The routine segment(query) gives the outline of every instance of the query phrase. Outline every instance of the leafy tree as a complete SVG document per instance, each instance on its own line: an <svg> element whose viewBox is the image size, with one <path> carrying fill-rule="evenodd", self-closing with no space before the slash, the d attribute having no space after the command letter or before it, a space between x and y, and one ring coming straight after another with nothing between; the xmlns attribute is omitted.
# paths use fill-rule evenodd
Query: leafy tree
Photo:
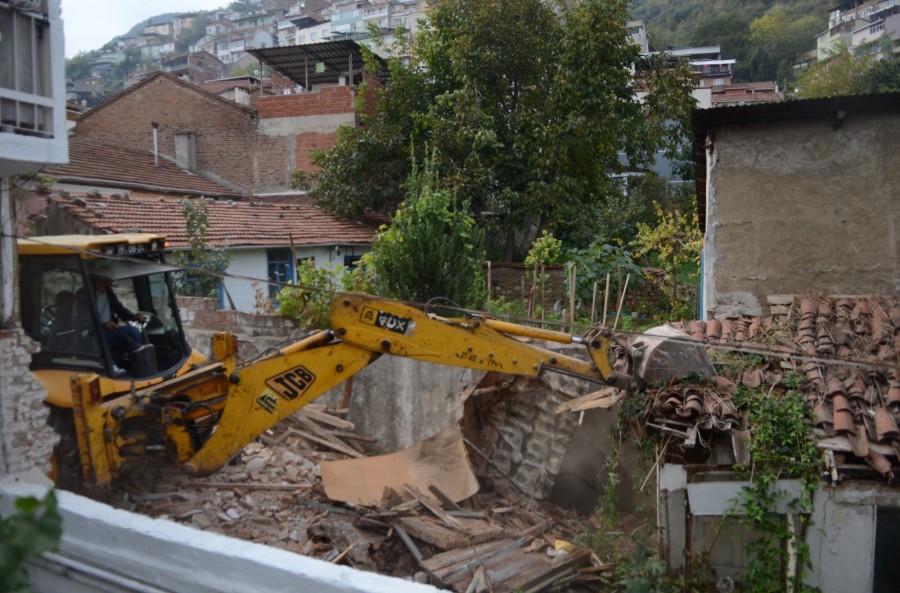
<svg viewBox="0 0 900 593"><path fill-rule="evenodd" d="M95 57L94 52L81 52L72 58L66 60L66 77L74 81L86 79L91 77L91 64Z"/></svg>
<svg viewBox="0 0 900 593"><path fill-rule="evenodd" d="M830 55L829 59L818 62L809 67L796 82L796 95L802 99L847 95L854 95L895 91L900 90L900 60L896 59L877 60L867 52L857 53L845 46L841 46Z"/></svg>
<svg viewBox="0 0 900 593"><path fill-rule="evenodd" d="M208 206L203 198L196 199L186 198L181 201L182 216L185 220L189 249L185 251L176 251L170 259L176 265L197 269L197 272L181 272L177 278L176 285L180 293L188 296L217 297L220 285L220 274L226 271L231 259L230 253L225 248L214 248L209 245L207 234L209 223Z"/></svg>
<svg viewBox="0 0 900 593"><path fill-rule="evenodd" d="M750 24L751 35L750 40L755 48L750 56L750 68L749 77L753 80L783 80L790 74L793 60L811 46L815 35L821 31L821 17L814 15L791 18L783 5L776 5Z"/></svg>
<svg viewBox="0 0 900 593"><path fill-rule="evenodd" d="M465 204L456 207L448 191L439 188L432 157L423 171L414 168L407 183L408 199L400 206L390 225L376 235L371 253L364 258L365 265L370 266L377 293L403 299L424 302L437 297L444 297L462 306L480 306L483 299L483 263L484 259L483 236L472 217L468 215Z"/></svg>
<svg viewBox="0 0 900 593"><path fill-rule="evenodd" d="M590 214L619 193L610 175L623 167L620 150L631 164L648 163L658 149L680 155L680 142L684 141L692 80L683 65L673 70L657 59L639 63L646 94L643 101L635 100L632 69L639 56L627 33L625 0L589 0L551 5L543 0L444 0L430 7L429 27L418 35L411 61L390 60L391 78L387 88L360 92L370 109L362 114L359 128L340 130L335 147L317 155L316 195L325 210L349 217L368 207L383 211L403 200L403 180L408 176L413 159L423 159L426 144L434 151L437 189L446 191L458 209L463 203L492 239L491 246L508 259L521 259L536 236L545 228L582 244L591 243L595 221Z"/></svg>
<svg viewBox="0 0 900 593"><path fill-rule="evenodd" d="M863 77L863 85L869 92L876 93L891 93L900 92L900 59L895 58L876 61L865 73Z"/></svg>

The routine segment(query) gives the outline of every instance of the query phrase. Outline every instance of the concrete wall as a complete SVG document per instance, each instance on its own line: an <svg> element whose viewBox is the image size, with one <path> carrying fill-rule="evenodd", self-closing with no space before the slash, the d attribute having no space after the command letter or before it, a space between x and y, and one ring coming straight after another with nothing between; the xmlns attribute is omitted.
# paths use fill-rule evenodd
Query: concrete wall
<svg viewBox="0 0 900 593"><path fill-rule="evenodd" d="M833 117L768 124L721 125L713 130L707 161L707 224L704 252L705 314L719 318L739 313L755 315L767 313L766 295L817 292L827 294L896 294L900 289L900 173L895 161L900 150L900 119L893 110L880 113L849 112L839 123Z"/></svg>
<svg viewBox="0 0 900 593"><path fill-rule="evenodd" d="M812 521L806 532L806 541L809 546L812 569L808 571L806 582L824 593L840 593L848 591L871 591L873 582L878 507L900 508L900 492L894 487L863 481L848 481L838 485L822 484L814 495ZM667 464L662 468L659 486L659 525L664 535L663 544L671 570L683 570L689 558L705 558L712 564L714 581L723 576L732 576L738 582L750 559L745 545L758 536L739 524L722 518L734 506L732 502L746 483L733 481L689 482L688 474L682 466ZM799 494L799 483L795 480L783 480L778 483L778 489ZM779 512L788 513L792 510L783 501Z"/></svg>
<svg viewBox="0 0 900 593"><path fill-rule="evenodd" d="M434 587L332 564L274 548L195 529L161 519L154 519L120 510L65 491L56 491L63 520L63 536L57 551L29 560L26 565L31 576L31 588L36 593L92 593L96 592L147 593L242 593L260 591L271 593L306 591L325 593L431 593L439 591ZM26 496L44 498L45 488L13 476L8 476L0 481L0 514L6 516L11 512L14 498Z"/></svg>

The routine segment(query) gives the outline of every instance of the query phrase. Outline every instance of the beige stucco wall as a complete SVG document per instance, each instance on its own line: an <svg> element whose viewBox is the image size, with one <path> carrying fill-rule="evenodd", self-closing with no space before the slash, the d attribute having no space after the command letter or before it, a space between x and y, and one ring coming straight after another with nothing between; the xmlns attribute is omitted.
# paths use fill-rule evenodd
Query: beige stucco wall
<svg viewBox="0 0 900 593"><path fill-rule="evenodd" d="M833 294L897 294L900 290L900 116L895 110L882 113L847 113L838 126L833 118L775 123L719 126L711 134L707 156L707 224L704 251L704 308L707 316L723 317L738 313L767 313L766 296L814 292Z"/></svg>

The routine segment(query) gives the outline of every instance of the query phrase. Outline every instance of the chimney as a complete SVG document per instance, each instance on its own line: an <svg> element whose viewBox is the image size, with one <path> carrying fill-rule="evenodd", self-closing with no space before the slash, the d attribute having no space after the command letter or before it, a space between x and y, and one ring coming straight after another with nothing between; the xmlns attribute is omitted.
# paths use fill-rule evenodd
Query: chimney
<svg viewBox="0 0 900 593"><path fill-rule="evenodd" d="M175 134L175 158L177 166L192 172L196 171L195 133L191 132L187 133Z"/></svg>
<svg viewBox="0 0 900 593"><path fill-rule="evenodd" d="M153 150L155 165L157 166L159 165L158 154L158 129L159 125L158 122L153 121L151 124L153 131Z"/></svg>

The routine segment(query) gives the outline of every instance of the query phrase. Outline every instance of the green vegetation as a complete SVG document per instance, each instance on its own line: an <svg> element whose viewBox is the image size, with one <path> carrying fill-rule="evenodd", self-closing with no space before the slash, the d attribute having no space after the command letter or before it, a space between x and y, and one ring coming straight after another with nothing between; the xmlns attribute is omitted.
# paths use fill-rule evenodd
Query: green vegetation
<svg viewBox="0 0 900 593"><path fill-rule="evenodd" d="M62 534L62 519L57 510L56 494L51 489L42 500L31 497L18 498L15 502L16 513L0 519L0 591L15 593L27 593L31 591L28 580L28 574L22 563L27 559L47 551L55 550Z"/></svg>
<svg viewBox="0 0 900 593"><path fill-rule="evenodd" d="M406 184L408 198L395 213L390 227L382 229L375 238L372 251L365 259L365 265L374 277L374 285L379 294L422 302L441 296L461 306L481 306L484 300L483 273L484 254L482 233L468 213L465 202L457 206L447 190L440 188L432 157L421 172L415 165Z"/></svg>
<svg viewBox="0 0 900 593"><path fill-rule="evenodd" d="M354 292L367 292L371 290L370 279L362 266L353 271L348 270L345 266L317 267L312 260L304 260L297 268L297 286L286 286L278 293L279 314L296 319L302 327L313 328L328 327L328 316L330 307L335 291Z"/></svg>
<svg viewBox="0 0 900 593"><path fill-rule="evenodd" d="M828 61L817 62L808 68L798 80L796 84L796 95L801 98L816 98L845 95L854 95L875 93L900 92L900 58L876 60L866 52L857 53L843 46L836 49Z"/></svg>
<svg viewBox="0 0 900 593"><path fill-rule="evenodd" d="M207 235L209 220L208 206L204 199L185 198L181 201L182 215L185 220L189 249L175 251L170 259L173 264L197 270L190 272L181 271L176 276L176 287L179 293L186 296L217 297L221 286L220 275L226 271L231 260L230 252L224 248L210 247Z"/></svg>
<svg viewBox="0 0 900 593"><path fill-rule="evenodd" d="M812 437L810 409L802 393L790 390L783 394L740 387L735 395L735 404L749 413L751 432L750 448L751 466L740 469L743 477L751 482L734 502L734 517L761 535L748 546L751 557L745 580L748 593L774 593L787 590L800 591L810 590L803 582L803 575L812 567L809 549L804 536L811 523L812 499L817 486L820 457ZM777 489L777 480L785 478L799 479L801 486L799 496L791 499L785 491ZM784 568L790 565L792 548L796 557L796 574L786 576ZM777 509L785 505L797 520L793 524Z"/></svg>
<svg viewBox="0 0 900 593"><path fill-rule="evenodd" d="M658 150L676 160L684 154L692 79L685 66L671 70L655 59L641 61L627 34L626 1L585 0L561 6L558 11L540 0L448 0L435 4L430 15L431 28L418 34L411 62L398 57L389 61L391 76L388 88L365 87L360 93L360 127L340 129L335 147L315 155L319 173L310 183L321 206L331 213L353 216L368 208L382 212L394 211L405 198L404 183L414 163L433 153L438 191L446 192L455 209L465 208L487 236L490 258L521 262L533 241L547 229L568 248L586 247L595 241L607 222L618 217L614 205L623 193L614 175L626 166L647 165ZM650 91L643 105L633 96L631 66L637 62Z"/></svg>
<svg viewBox="0 0 900 593"><path fill-rule="evenodd" d="M630 0L629 5L633 19L644 19L650 32L651 40L658 49L674 46L721 44L724 58L735 59L735 80L739 82L776 80L783 84L789 76L791 63L798 55L815 48L814 36L826 29L828 13L835 3L827 0L747 0L740 2L729 0Z"/></svg>

